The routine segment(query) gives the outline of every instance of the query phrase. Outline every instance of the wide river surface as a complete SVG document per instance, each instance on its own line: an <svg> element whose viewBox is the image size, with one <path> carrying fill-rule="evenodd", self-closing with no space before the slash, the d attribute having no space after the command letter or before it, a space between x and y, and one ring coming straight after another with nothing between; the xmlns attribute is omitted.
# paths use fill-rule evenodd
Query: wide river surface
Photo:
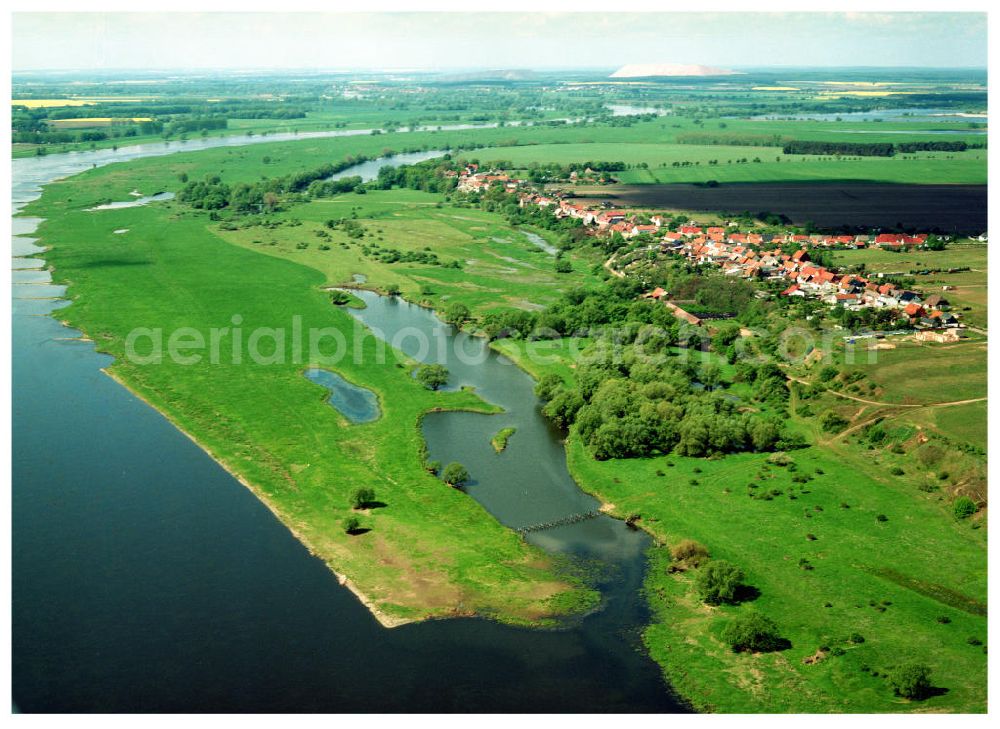
<svg viewBox="0 0 1000 729"><path fill-rule="evenodd" d="M166 420L100 371L112 361L49 315L65 303L39 262L22 256L39 251L30 236L38 221L15 217L13 246L13 459L12 690L16 710L31 712L136 711L316 712L357 711L656 712L684 710L640 647L639 632L647 616L640 594L648 537L604 516L528 536L546 550L593 561L604 598L601 610L557 632L515 628L480 619L441 620L384 629L253 495ZM364 293L368 306L358 318L388 335L404 326L422 328L478 360L470 365L446 355L453 386L468 385L506 410L502 415L432 414L423 424L432 458L461 459L475 476L468 490L505 524L517 527L595 508L569 477L559 437L540 416L528 376L475 340L449 330L427 310ZM41 185L97 165L184 150L280 139L202 140L14 160L13 212L38 195ZM489 436L508 425L518 428L504 454L494 453Z"/></svg>

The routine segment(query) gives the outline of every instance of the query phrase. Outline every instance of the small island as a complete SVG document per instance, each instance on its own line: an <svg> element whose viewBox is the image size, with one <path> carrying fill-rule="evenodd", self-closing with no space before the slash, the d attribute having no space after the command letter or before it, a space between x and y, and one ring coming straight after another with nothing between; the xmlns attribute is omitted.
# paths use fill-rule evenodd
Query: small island
<svg viewBox="0 0 1000 729"><path fill-rule="evenodd" d="M504 451L511 436L516 432L516 428L512 427L506 427L497 432L491 440L491 443L496 452L500 453Z"/></svg>

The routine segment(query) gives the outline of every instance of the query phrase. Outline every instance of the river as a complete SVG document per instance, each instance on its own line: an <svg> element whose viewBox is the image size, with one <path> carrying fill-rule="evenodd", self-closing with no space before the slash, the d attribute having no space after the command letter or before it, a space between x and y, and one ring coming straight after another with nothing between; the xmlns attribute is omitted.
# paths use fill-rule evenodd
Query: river
<svg viewBox="0 0 1000 729"><path fill-rule="evenodd" d="M544 549L598 560L603 609L555 632L515 628L476 618L433 621L385 630L252 494L161 416L99 371L111 361L52 317L66 291L25 255L40 251L30 236L39 221L15 217L13 247L12 636L12 691L16 710L31 712L223 711L227 712L466 711L499 712L684 711L639 645L639 631L647 615L640 594L648 537L606 517L528 535ZM468 384L507 411L501 415L432 414L423 426L433 458L450 459L459 455L475 477L468 491L507 524L515 527L595 506L570 480L558 436L539 415L529 377L497 355L479 349L480 365L446 360L455 384ZM183 150L280 140L276 135L251 139L212 139L18 159L13 162L13 213L39 194L41 185L97 165ZM484 343L451 331L423 309L363 292L370 307L356 315L387 333L402 325L422 327L474 354ZM493 453L488 437L511 423L519 429L502 455Z"/></svg>

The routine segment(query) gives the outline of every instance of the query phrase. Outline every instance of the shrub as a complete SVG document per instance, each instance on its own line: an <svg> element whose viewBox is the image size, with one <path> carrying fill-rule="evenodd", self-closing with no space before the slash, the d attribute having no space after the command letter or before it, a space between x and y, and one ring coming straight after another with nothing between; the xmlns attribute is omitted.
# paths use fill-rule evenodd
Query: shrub
<svg viewBox="0 0 1000 729"><path fill-rule="evenodd" d="M755 611L749 611L737 617L726 626L722 633L722 639L731 647L734 652L758 652L778 650L783 642L779 634L777 625L769 618Z"/></svg>
<svg viewBox="0 0 1000 729"><path fill-rule="evenodd" d="M931 670L925 665L912 663L908 663L889 669L888 680L896 695L910 699L920 699L927 696L931 688L930 679Z"/></svg>
<svg viewBox="0 0 1000 729"><path fill-rule="evenodd" d="M882 514L878 514L876 517L876 521L882 523L886 522L888 521L888 517L886 515Z"/></svg>
<svg viewBox="0 0 1000 729"><path fill-rule="evenodd" d="M949 624L952 622L951 621L950 617L946 616L937 616L936 621L940 624Z"/></svg>
<svg viewBox="0 0 1000 729"><path fill-rule="evenodd" d="M856 644L861 644L865 642L865 638L859 633L855 632L850 637L850 642Z"/></svg>
<svg viewBox="0 0 1000 729"><path fill-rule="evenodd" d="M351 516L344 519L342 526L346 534L356 534L360 529L360 521L356 516Z"/></svg>
<svg viewBox="0 0 1000 729"><path fill-rule="evenodd" d="M744 574L739 568L725 560L716 560L708 563L702 567L698 574L696 585L700 599L709 604L731 603L736 601L738 591L743 586Z"/></svg>
<svg viewBox="0 0 1000 729"><path fill-rule="evenodd" d="M457 462L451 462L442 470L441 477L444 482L455 487L459 487L467 483L470 477L469 473L463 465Z"/></svg>
<svg viewBox="0 0 1000 729"><path fill-rule="evenodd" d="M842 430L848 425L848 421L833 411L828 411L820 418L820 424L823 430L827 432L837 432Z"/></svg>
<svg viewBox="0 0 1000 729"><path fill-rule="evenodd" d="M953 511L956 518L960 519L964 519L969 517L976 513L977 507L973 500L966 496L959 496L953 503Z"/></svg>
<svg viewBox="0 0 1000 729"><path fill-rule="evenodd" d="M705 546L694 540L686 539L679 542L670 549L672 559L676 562L681 562L690 567L697 567L709 558L709 551Z"/></svg>

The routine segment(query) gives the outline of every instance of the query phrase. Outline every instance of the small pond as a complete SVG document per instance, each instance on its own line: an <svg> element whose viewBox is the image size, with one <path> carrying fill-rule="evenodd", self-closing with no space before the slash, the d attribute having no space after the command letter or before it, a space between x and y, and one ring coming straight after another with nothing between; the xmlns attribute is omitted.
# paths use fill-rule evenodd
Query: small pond
<svg viewBox="0 0 1000 729"><path fill-rule="evenodd" d="M322 386L330 391L330 395L327 401L331 406L353 423L365 423L377 420L380 416L380 410L377 397L374 392L350 383L339 375L329 370L317 368L310 368L304 371L304 376L311 381Z"/></svg>

